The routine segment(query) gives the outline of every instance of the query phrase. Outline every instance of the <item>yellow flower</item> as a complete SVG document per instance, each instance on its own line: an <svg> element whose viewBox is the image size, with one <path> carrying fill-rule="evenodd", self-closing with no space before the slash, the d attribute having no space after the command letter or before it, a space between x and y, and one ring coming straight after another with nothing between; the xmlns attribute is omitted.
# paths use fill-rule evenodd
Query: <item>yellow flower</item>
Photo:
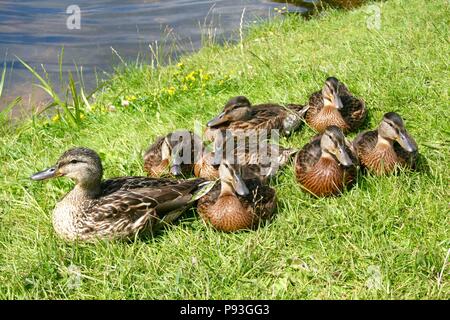
<svg viewBox="0 0 450 320"><path fill-rule="evenodd" d="M197 71L192 71L192 72L188 74L185 78L185 80L189 81L193 81L192 82L196 80L195 78L196 72Z"/></svg>
<svg viewBox="0 0 450 320"><path fill-rule="evenodd" d="M80 118L81 120L85 118L85 115L84 114L80 114Z"/></svg>
<svg viewBox="0 0 450 320"><path fill-rule="evenodd" d="M172 85L172 87L167 88L166 91L170 96L174 95L176 90L176 87L175 89Z"/></svg>
<svg viewBox="0 0 450 320"><path fill-rule="evenodd" d="M58 122L60 120L60 116L61 115L57 114L53 116L51 120L53 121L51 122Z"/></svg>
<svg viewBox="0 0 450 320"><path fill-rule="evenodd" d="M206 81L210 80L210 75L207 73L205 73L201 72L200 77L202 81Z"/></svg>

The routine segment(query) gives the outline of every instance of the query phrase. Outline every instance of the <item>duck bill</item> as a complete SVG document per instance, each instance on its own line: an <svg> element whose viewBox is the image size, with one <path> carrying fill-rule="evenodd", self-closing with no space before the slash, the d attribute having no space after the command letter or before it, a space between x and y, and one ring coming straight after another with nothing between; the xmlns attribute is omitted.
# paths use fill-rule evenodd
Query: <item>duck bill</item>
<svg viewBox="0 0 450 320"><path fill-rule="evenodd" d="M339 147L338 151L335 155L340 164L341 164L345 167L349 167L353 165L353 162L348 153L344 148L345 147Z"/></svg>
<svg viewBox="0 0 450 320"><path fill-rule="evenodd" d="M227 122L228 121L226 117L225 118L225 113L223 112L213 119L208 122L207 125L209 127L214 127L222 124Z"/></svg>
<svg viewBox="0 0 450 320"><path fill-rule="evenodd" d="M174 176L180 176L182 174L182 170L180 165L172 165L170 169L171 174Z"/></svg>
<svg viewBox="0 0 450 320"><path fill-rule="evenodd" d="M398 137L396 141L400 144L402 148L406 150L408 152L415 152L416 150L416 148L414 144L411 140L409 136L404 132L400 132Z"/></svg>
<svg viewBox="0 0 450 320"><path fill-rule="evenodd" d="M341 99L339 95L335 93L336 94L333 94L332 98L332 102L335 107L339 110L343 109L343 104Z"/></svg>
<svg viewBox="0 0 450 320"><path fill-rule="evenodd" d="M53 167L52 167L42 171L36 173L31 176L30 179L36 181L40 181L49 179L54 178L59 176L57 172L57 170L55 166Z"/></svg>
<svg viewBox="0 0 450 320"><path fill-rule="evenodd" d="M249 194L249 191L243 180L239 175L235 174L233 174L233 180L232 184L234 189L237 194L241 196L245 196Z"/></svg>
<svg viewBox="0 0 450 320"><path fill-rule="evenodd" d="M175 176L178 176L182 174L182 170L181 165L186 162L184 161L182 153L183 149L183 143L179 143L173 147L172 154L172 163L170 169L171 174Z"/></svg>

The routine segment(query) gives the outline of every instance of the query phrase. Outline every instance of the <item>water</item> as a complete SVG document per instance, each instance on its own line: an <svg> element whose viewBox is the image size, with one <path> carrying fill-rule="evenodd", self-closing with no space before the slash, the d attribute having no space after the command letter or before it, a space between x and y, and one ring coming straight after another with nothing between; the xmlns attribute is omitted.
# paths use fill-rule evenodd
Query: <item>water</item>
<svg viewBox="0 0 450 320"><path fill-rule="evenodd" d="M294 1L296 5L286 5L285 1L253 0L161 0L130 0L126 1L108 0L91 1L87 0L52 0L36 1L32 0L10 1L0 0L0 62L6 61L8 72L3 96L0 102L0 109L8 101L17 96L22 96L25 104L32 105L46 100L45 94L32 85L32 77L17 60L16 55L34 67L40 69L43 65L53 80L57 82L59 70L58 55L64 45L63 71L73 70L75 64L83 67L85 81L90 88L94 87L96 76L108 71L122 59L127 60L136 59L138 55L145 59L150 53L149 44L153 44L157 41L167 44L177 43L176 49L172 53L185 53L198 49L201 45L202 36L214 34L217 40L228 38L240 26L242 13L245 7L245 13L243 21L245 26L277 14L273 9L287 6L289 10L304 13L311 9L318 0ZM79 20L76 11L66 12L69 6L75 4L80 8Z"/></svg>

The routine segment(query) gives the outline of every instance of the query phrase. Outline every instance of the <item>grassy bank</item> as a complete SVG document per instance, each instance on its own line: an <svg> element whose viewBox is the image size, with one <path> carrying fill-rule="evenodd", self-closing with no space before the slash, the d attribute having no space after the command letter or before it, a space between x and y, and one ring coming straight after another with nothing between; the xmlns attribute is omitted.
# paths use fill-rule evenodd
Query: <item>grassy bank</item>
<svg viewBox="0 0 450 320"><path fill-rule="evenodd" d="M210 46L174 65L156 70L149 65L129 65L113 76L110 83L97 95L90 112L83 113L81 128L71 129L57 117L45 124L35 118L13 129L2 126L0 133L0 298L199 298L203 299L234 298L284 298L288 299L331 298L449 298L449 268L445 269L445 258L449 247L449 142L449 6L448 1L393 0L377 4L381 10L381 24L379 29L366 28L374 7L363 7L351 12L329 10L316 19L304 21L296 17L275 20L257 27L238 45ZM227 234L216 232L201 222L193 212L186 214L180 222L166 229L154 239L129 243L107 242L90 245L65 243L56 237L51 224L51 211L56 203L72 186L65 179L33 184L27 177L33 172L53 164L61 152L72 146L87 146L100 152L104 162L106 177L125 175L142 175L142 153L154 138L176 128L193 129L195 119L203 124L218 112L229 97L244 94L254 102L306 102L309 94L318 89L328 75L335 75L366 100L370 113L370 127L374 127L385 112L396 111L402 115L425 160L421 171L380 178L361 177L355 187L340 198L315 199L302 192L295 182L292 168L287 168L273 184L278 190L279 210L273 222L254 232ZM282 142L287 146L301 147L314 133L305 128Z"/></svg>

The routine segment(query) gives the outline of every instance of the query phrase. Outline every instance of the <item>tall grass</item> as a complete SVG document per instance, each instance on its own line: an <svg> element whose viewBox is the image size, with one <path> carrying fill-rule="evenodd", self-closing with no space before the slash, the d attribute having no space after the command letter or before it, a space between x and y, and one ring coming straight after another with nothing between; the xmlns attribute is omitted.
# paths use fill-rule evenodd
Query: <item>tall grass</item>
<svg viewBox="0 0 450 320"><path fill-rule="evenodd" d="M6 107L2 108L2 110L0 110L0 125L2 125L9 120L8 118L14 107L18 105L21 102L22 98L20 97L16 97L16 98L7 104ZM5 82L5 78L7 70L7 67L5 62L1 75L0 82L0 99L2 96Z"/></svg>
<svg viewBox="0 0 450 320"><path fill-rule="evenodd" d="M78 78L78 84L75 80L72 72L68 71L68 79L65 83L63 76L63 66L64 48L63 48L59 57L59 70L60 84L62 95L58 92L57 87L51 82L45 68L43 71L45 76L42 76L33 68L19 57L16 57L25 67L40 83L35 85L46 92L52 100L39 114L46 112L54 108L58 114L60 114L63 121L72 127L78 127L81 125L83 116L91 107L89 99L95 91L89 95L86 95L83 80L82 69L79 69L76 65L76 71Z"/></svg>

